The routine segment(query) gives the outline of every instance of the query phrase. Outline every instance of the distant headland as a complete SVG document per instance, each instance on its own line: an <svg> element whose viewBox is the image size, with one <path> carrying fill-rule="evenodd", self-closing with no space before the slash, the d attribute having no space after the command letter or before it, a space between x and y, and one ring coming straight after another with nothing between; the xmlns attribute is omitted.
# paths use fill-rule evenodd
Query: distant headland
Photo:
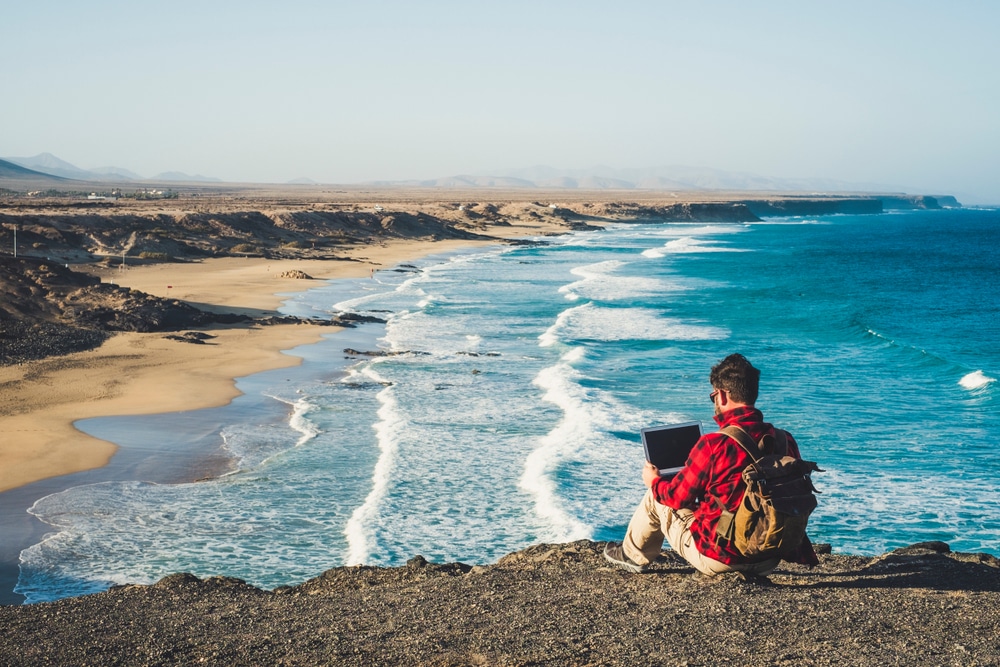
<svg viewBox="0 0 1000 667"><path fill-rule="evenodd" d="M113 331L163 331L245 320L231 313L207 313L175 300L161 299L113 286L113 270L159 263L187 263L222 257L260 258L270 260L349 260L348 252L391 241L427 241L510 242L511 237L598 228L609 223L648 222L755 222L768 217L843 214L877 214L887 210L935 209L961 206L953 196L886 194L807 195L730 193L644 193L641 199L608 199L608 192L563 191L519 192L383 188L332 189L316 186L272 189L255 186L190 186L174 191L115 188L88 193L65 187L42 192L6 190L0 197L0 287L7 296L0 312L4 344L0 352L0 364L95 347Z"/></svg>

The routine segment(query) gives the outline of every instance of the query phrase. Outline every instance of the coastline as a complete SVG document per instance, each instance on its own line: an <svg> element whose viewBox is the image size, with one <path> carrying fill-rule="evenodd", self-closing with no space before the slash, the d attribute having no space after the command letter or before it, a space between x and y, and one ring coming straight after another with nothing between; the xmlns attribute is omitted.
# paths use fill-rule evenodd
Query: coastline
<svg viewBox="0 0 1000 667"><path fill-rule="evenodd" d="M0 431L11 436L0 443L0 494L37 481L106 466L117 449L113 444L87 435L74 427L75 421L97 417L157 414L224 406L239 394L234 379L273 369L297 365L302 360L283 351L315 341L339 328L308 324L233 324L194 329L215 337L200 345L169 339L162 333L119 333L93 350L0 368ZM396 240L351 249L347 254L351 261L314 259L213 258L194 263L136 266L122 272L107 270L101 279L157 296L183 300L204 310L240 313L258 317L276 315L284 295L307 290L318 281L361 277L427 255L491 242L463 240ZM511 237L565 231L540 226L496 230ZM279 277L287 271L303 271L316 281Z"/></svg>
<svg viewBox="0 0 1000 667"><path fill-rule="evenodd" d="M52 528L26 512L40 498L79 485L152 474L158 484L191 481L224 474L231 462L212 443L184 443L169 452L130 451L78 429L77 422L100 417L171 415L226 406L241 395L236 380L268 371L301 366L302 358L288 353L294 348L319 342L323 336L344 331L341 327L305 323L255 324L242 323L189 329L213 336L200 345L169 339L165 333L118 333L96 349L0 368L0 431L8 435L0 444L0 531L6 537L0 545L0 605L19 605L24 597L12 592L19 578L18 558L22 549L41 540ZM111 282L159 297L181 299L201 309L263 317L274 316L288 295L308 290L328 280L360 278L424 256L501 243L508 238L566 233L567 228L547 222L496 228L490 240L451 239L447 240L396 239L350 248L343 259L275 259L222 257L187 263L169 263L130 267L125 271L81 267ZM305 272L312 280L282 277L285 272Z"/></svg>
<svg viewBox="0 0 1000 667"><path fill-rule="evenodd" d="M21 429L28 435L65 426L65 433L52 436L73 456L95 452L67 440L108 447L112 451L94 465L66 456L55 462L62 468L47 467L50 493L82 483L79 477L64 479L65 468L99 470L113 457L114 445L79 433L75 422L88 417L162 414L225 405L240 393L232 378L298 365L301 360L281 351L313 342L336 329L303 324L283 324L270 326L248 325L221 326L199 329L216 337L203 346L169 340L162 334L119 334L99 349L22 365L14 382L1 378L5 390L0 395L0 418L25 416L31 429ZM283 294L308 290L319 283L278 277L288 271L301 271L317 278L366 278L373 268L383 269L415 257L499 244L499 238L487 239L455 239L444 242L408 239L376 242L351 248L347 257L320 260L224 258L180 264L162 264L132 268L123 273L106 269L106 277L120 285L166 298L181 299L203 309L257 316L274 315ZM14 402L6 392L16 384L35 386L40 409L24 409L37 401ZM538 226L516 230L504 225L486 231L514 236L547 233ZM87 413L75 418L51 409L55 403L61 406L85 404ZM45 469L50 462L36 456L33 462ZM228 360L219 356L229 352L244 354ZM247 363L252 370L236 371L239 363ZM550 231L564 233L571 230L561 225ZM210 468L220 475L223 468L217 462ZM194 449L180 455L193 461ZM84 395L69 395L79 388L87 391ZM158 450L153 458L173 455ZM204 466L190 480L203 477ZM16 508L22 515L29 502ZM171 354L181 351L180 362ZM16 572L16 551L12 560Z"/></svg>

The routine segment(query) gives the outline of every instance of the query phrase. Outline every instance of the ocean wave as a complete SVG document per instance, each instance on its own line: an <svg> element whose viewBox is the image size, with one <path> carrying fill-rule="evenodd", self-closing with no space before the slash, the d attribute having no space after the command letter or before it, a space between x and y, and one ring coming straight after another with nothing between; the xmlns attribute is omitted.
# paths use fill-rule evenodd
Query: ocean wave
<svg viewBox="0 0 1000 667"><path fill-rule="evenodd" d="M976 390L981 389L996 381L996 379L985 375L981 369L964 375L959 381L959 385L968 390Z"/></svg>
<svg viewBox="0 0 1000 667"><path fill-rule="evenodd" d="M321 432L308 417L310 413L319 409L318 405L308 398L289 400L276 395L264 394L291 407L292 411L286 424L279 423L271 424L237 423L226 426L219 432L223 442L222 448L234 459L234 466L238 469L247 469L256 467L265 463L274 457L294 447L298 447L315 438ZM295 438L288 431L286 426L299 436Z"/></svg>
<svg viewBox="0 0 1000 667"><path fill-rule="evenodd" d="M397 438L399 433L406 429L407 421L400 412L392 385L388 386L376 395L381 405L377 412L379 420L374 426L380 453L372 474L372 487L363 504L356 509L348 520L343 532L348 544L345 565L363 565L370 556L375 536L374 522L378 516L379 507L387 495L389 482L394 471L398 450ZM363 374L373 382L382 383L386 381L369 367L363 370Z"/></svg>
<svg viewBox="0 0 1000 667"><path fill-rule="evenodd" d="M628 276L616 275L614 272L628 264L619 260L609 260L572 268L570 273L582 279L563 286L558 290L569 300L578 300L582 298L600 301L612 301L653 296L682 289L679 285L670 283L660 279L637 276Z"/></svg>
<svg viewBox="0 0 1000 667"><path fill-rule="evenodd" d="M580 348L573 348L556 363L540 370L531 383L543 391L541 400L557 407L561 416L549 430L535 439L534 447L525 460L518 486L532 496L534 513L543 527L538 539L548 541L566 541L594 536L597 527L606 527L626 518L634 511L635 479L643 459L637 436L640 428L660 420L683 421L683 415L653 413L621 401L612 394L592 384L592 379L570 364L585 361Z"/></svg>
<svg viewBox="0 0 1000 667"><path fill-rule="evenodd" d="M900 358L900 363L915 367L930 367L942 374L943 378L952 377L956 371L964 373L957 383L961 388L974 392L981 391L997 381L996 378L986 375L982 369L968 372L959 364L941 356L932 351L891 337L869 328L865 328L864 333L879 342L884 349L891 350Z"/></svg>
<svg viewBox="0 0 1000 667"><path fill-rule="evenodd" d="M541 347L548 347L565 340L621 341L628 340L669 340L680 341L703 340L723 340L729 336L728 330L715 326L687 323L674 318L663 317L657 310L641 308L607 308L588 303L561 311L555 322L539 338Z"/></svg>
<svg viewBox="0 0 1000 667"><path fill-rule="evenodd" d="M321 432L315 423L308 419L307 415L311 412L320 408L305 398L296 401L293 405L293 413L289 420L289 426L302 435L296 442L294 446L299 447L318 436Z"/></svg>
<svg viewBox="0 0 1000 667"><path fill-rule="evenodd" d="M565 328L566 324L577 310L592 307L591 303L579 306L562 311L557 317L554 323L544 332L538 336L540 347L550 347L559 343L560 339L559 333Z"/></svg>
<svg viewBox="0 0 1000 667"><path fill-rule="evenodd" d="M484 331L482 319L473 314L459 315L450 313L441 315L425 311L404 312L391 316L385 327L385 334L380 340L380 345L392 352L415 352L425 355L450 356L458 352L474 352L479 350L485 336L492 335L493 331ZM502 321L495 325L501 327Z"/></svg>
<svg viewBox="0 0 1000 667"><path fill-rule="evenodd" d="M430 272L429 268L421 271L415 275L410 275L397 284L387 280L378 280L370 284L363 280L357 281L358 289L368 292L359 296L337 301L332 305L332 312L369 313L391 311L414 307L418 302L429 297L421 285L429 280Z"/></svg>
<svg viewBox="0 0 1000 667"><path fill-rule="evenodd" d="M678 238L666 242L660 251L670 254L705 253L722 252L750 252L745 248L737 248L719 245L720 241L712 240L706 240L689 236Z"/></svg>
<svg viewBox="0 0 1000 667"><path fill-rule="evenodd" d="M851 536L841 548L851 554L876 555L920 541L941 540L962 551L993 548L1000 534L1000 526L994 509L1000 501L1000 493L990 481L950 475L945 483L929 483L928 474L902 470L896 466L891 473L868 469L863 472L843 470L824 464L825 473L814 475L813 480L822 493L817 510L810 519L809 533L815 541L828 541L835 537L844 540L847 535ZM976 531L967 530L970 525L976 526ZM892 489L888 496L884 489Z"/></svg>
<svg viewBox="0 0 1000 667"><path fill-rule="evenodd" d="M595 437L596 422L600 417L600 411L593 408L593 404L577 381L579 373L563 361L539 372L532 383L544 391L542 399L558 407L562 412L562 417L553 429L539 439L536 447L525 459L522 473L518 485L533 497L535 513L544 526L545 540L560 542L591 538L593 528L570 514L565 507L554 478L555 470L562 465L579 457Z"/></svg>
<svg viewBox="0 0 1000 667"><path fill-rule="evenodd" d="M731 223L717 224L673 222L667 224L639 225L632 223L620 223L609 226L609 231L613 231L615 238L643 240L706 236L725 236L747 232L748 230L745 226Z"/></svg>
<svg viewBox="0 0 1000 667"><path fill-rule="evenodd" d="M752 226L779 226L802 225L822 225L824 226L834 224L828 220L821 220L813 218L807 218L803 219L797 218L783 218L778 217L774 218L768 218L764 220L746 223L745 224Z"/></svg>

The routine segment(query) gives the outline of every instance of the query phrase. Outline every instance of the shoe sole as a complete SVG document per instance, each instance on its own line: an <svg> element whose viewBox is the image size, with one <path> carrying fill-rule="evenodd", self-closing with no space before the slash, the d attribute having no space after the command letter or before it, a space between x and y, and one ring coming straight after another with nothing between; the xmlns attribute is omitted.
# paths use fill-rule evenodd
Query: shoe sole
<svg viewBox="0 0 1000 667"><path fill-rule="evenodd" d="M606 551L603 554L606 561L622 569L638 574L644 573L645 569L644 567L637 564L632 563L615 559L608 555Z"/></svg>

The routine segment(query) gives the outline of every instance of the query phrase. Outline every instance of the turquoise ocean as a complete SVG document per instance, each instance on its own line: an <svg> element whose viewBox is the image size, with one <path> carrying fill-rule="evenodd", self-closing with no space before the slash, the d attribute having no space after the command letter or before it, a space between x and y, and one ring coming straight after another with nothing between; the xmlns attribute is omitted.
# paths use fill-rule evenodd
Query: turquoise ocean
<svg viewBox="0 0 1000 667"><path fill-rule="evenodd" d="M221 452L233 460L231 474L194 483L166 484L130 479L77 486L41 499L29 511L52 528L45 538L21 552L18 591L34 602L101 590L121 582L150 583L172 572L239 577L265 589L299 582L344 564L400 565L418 553L431 560L481 564L537 542L619 539L642 492L640 427L695 418L714 429L707 377L711 365L732 351L744 352L762 371L760 406L768 420L794 433L804 455L825 468L814 480L822 495L810 527L811 537L841 553L870 555L924 540L944 540L955 550L1000 553L1000 463L994 449L1000 433L1000 263L1000 212L987 208L768 219L754 224L615 224L601 231L577 231L533 245L481 247L379 272L371 279L336 281L288 297L283 313L321 317L342 311L375 314L388 321L326 336L322 342L290 351L304 358L303 365L240 379L243 396L226 408L163 416L88 420L80 428L162 461L178 440Z"/></svg>

